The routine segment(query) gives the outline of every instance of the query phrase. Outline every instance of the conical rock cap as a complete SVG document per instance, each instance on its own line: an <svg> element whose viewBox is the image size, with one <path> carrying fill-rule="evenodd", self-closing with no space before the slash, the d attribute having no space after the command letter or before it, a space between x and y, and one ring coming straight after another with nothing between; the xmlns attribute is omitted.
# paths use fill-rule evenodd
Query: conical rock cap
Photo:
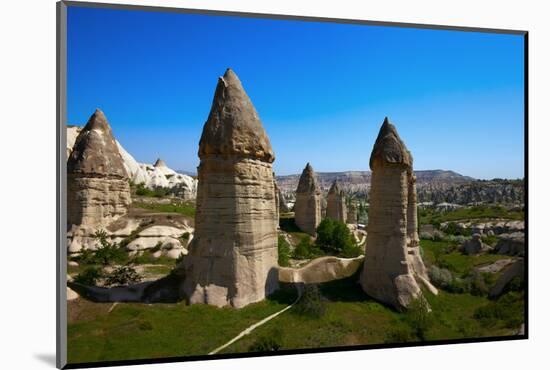
<svg viewBox="0 0 550 370"><path fill-rule="evenodd" d="M96 109L89 119L87 123L76 138L73 150L67 162L67 169L68 173L96 176L127 178L127 173L124 166L122 158L115 140L112 133L112 130L102 110Z"/></svg>
<svg viewBox="0 0 550 370"><path fill-rule="evenodd" d="M242 156L265 161L272 163L275 158L269 139L254 107L237 76L231 69L227 69L223 77L219 78L209 116L204 126L199 145L199 155L201 159L211 155L232 156Z"/></svg>

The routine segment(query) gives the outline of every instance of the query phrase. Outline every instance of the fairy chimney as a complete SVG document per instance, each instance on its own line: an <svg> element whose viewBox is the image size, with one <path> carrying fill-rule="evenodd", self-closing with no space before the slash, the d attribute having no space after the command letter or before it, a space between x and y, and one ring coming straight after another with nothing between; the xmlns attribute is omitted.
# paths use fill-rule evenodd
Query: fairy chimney
<svg viewBox="0 0 550 370"><path fill-rule="evenodd" d="M339 221L345 223L347 216L347 212L345 200L345 197L341 189L337 180L335 180L329 190L327 197L327 202L326 217L336 221Z"/></svg>
<svg viewBox="0 0 550 370"><path fill-rule="evenodd" d="M104 226L127 213L131 200L128 178L119 149L113 136L111 128L103 112L97 108L77 137L72 151L67 162L67 220L68 226Z"/></svg>
<svg viewBox="0 0 550 370"><path fill-rule="evenodd" d="M370 194L369 220L367 228L367 237L364 267L361 275L360 282L364 291L373 298L399 309L405 309L412 300L421 296L420 283L437 295L437 290L431 285L420 254L417 230L417 212L415 179L412 168L412 157L394 127L386 117L373 147L370 159L372 174Z"/></svg>
<svg viewBox="0 0 550 370"><path fill-rule="evenodd" d="M195 234L183 263L185 278L183 289L190 303L203 303L218 306L232 305L236 309L261 300L278 288L277 269L278 264L277 235L277 212L272 163L275 159L270 142L256 111L235 73L230 68L219 78L209 116L204 126L199 145L198 185L195 221Z"/></svg>
<svg viewBox="0 0 550 370"><path fill-rule="evenodd" d="M313 236L316 234L316 229L321 221L321 192L317 183L313 169L308 162L300 177L296 195L296 199L294 208L295 212L295 223L302 231Z"/></svg>

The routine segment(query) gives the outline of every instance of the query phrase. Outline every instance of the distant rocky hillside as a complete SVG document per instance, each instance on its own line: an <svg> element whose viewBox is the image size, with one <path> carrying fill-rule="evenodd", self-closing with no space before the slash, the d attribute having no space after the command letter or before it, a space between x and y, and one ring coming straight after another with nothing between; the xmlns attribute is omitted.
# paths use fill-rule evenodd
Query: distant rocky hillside
<svg viewBox="0 0 550 370"><path fill-rule="evenodd" d="M489 181L479 180L448 170L420 170L415 172L417 179L418 202L429 202L440 203L444 202L462 204L481 202L494 203L504 203L523 204L523 180L493 180ZM334 180L338 180L346 193L361 197L368 197L368 191L370 187L371 171L346 171L344 172L321 172L316 174L321 190L327 192ZM291 199L296 189L300 174L277 176L276 178L281 191Z"/></svg>
<svg viewBox="0 0 550 370"><path fill-rule="evenodd" d="M445 202L458 204L487 203L524 204L524 180L477 180L460 184L448 184L428 183L418 188L418 198L419 202L428 202L441 203Z"/></svg>

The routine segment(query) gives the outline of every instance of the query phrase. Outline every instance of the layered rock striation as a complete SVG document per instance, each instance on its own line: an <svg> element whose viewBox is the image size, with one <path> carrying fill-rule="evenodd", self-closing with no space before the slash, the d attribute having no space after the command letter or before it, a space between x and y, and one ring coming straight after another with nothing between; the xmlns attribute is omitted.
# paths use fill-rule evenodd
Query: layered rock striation
<svg viewBox="0 0 550 370"><path fill-rule="evenodd" d="M304 232L314 236L316 233L316 229L321 221L321 193L312 167L308 162L301 175L296 193L296 201L294 207L296 225Z"/></svg>
<svg viewBox="0 0 550 370"><path fill-rule="evenodd" d="M370 193L369 224L368 222L365 261L360 281L364 291L375 299L400 309L407 307L412 300L421 296L420 283L436 294L437 290L430 284L427 271L420 255L418 233L416 197L416 180L412 170L412 157L394 127L386 117L373 147L370 159L370 167L372 171L372 181Z"/></svg>
<svg viewBox="0 0 550 370"><path fill-rule="evenodd" d="M327 198L327 202L326 217L337 221L345 223L347 218L347 209L344 195L337 181L334 181L328 193Z"/></svg>
<svg viewBox="0 0 550 370"><path fill-rule="evenodd" d="M128 178L124 165L110 126L105 116L101 110L97 109L92 115L77 137L67 163L67 221L68 225L95 227L105 226L119 217L127 213L131 200Z"/></svg>
<svg viewBox="0 0 550 370"><path fill-rule="evenodd" d="M183 290L190 303L203 303L218 306L230 305L237 308L262 300L278 287L277 264L278 257L277 242L278 207L272 165L275 158L270 142L256 111L235 73L229 68L218 82L209 116L204 126L199 146L199 155L197 205L195 220L195 234L181 268L185 275Z"/></svg>

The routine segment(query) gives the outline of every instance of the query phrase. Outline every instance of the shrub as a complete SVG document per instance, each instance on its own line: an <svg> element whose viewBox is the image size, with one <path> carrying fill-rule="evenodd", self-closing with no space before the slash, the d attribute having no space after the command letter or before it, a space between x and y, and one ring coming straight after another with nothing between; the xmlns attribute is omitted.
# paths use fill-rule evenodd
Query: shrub
<svg viewBox="0 0 550 370"><path fill-rule="evenodd" d="M499 321L503 322L504 326L508 328L517 328L524 320L524 295L519 292L510 292L500 297L498 300L491 302L484 306L480 307L475 311L474 316L475 319L479 320L480 324L485 327L496 326Z"/></svg>
<svg viewBox="0 0 550 370"><path fill-rule="evenodd" d="M427 332L433 324L433 319L430 313L429 305L426 299L422 295L412 301L409 305L406 312L405 317L405 321L416 335L419 339L424 340Z"/></svg>
<svg viewBox="0 0 550 370"><path fill-rule="evenodd" d="M279 266L283 266L284 267L289 266L290 252L290 246L288 242L286 240L283 235L279 235L278 238L278 262Z"/></svg>
<svg viewBox="0 0 550 370"><path fill-rule="evenodd" d="M109 286L118 285L126 285L139 282L142 278L133 267L129 266L121 266L116 268L110 273L106 275L105 285Z"/></svg>
<svg viewBox="0 0 550 370"><path fill-rule="evenodd" d="M83 271L78 274L74 279L75 282L83 285L92 286L96 285L98 280L102 278L103 274L101 269L97 267L88 267Z"/></svg>
<svg viewBox="0 0 550 370"><path fill-rule="evenodd" d="M403 343L410 342L415 340L414 335L409 328L397 327L399 328L390 329L386 334L384 341L386 343Z"/></svg>
<svg viewBox="0 0 550 370"><path fill-rule="evenodd" d="M185 241L189 240L190 234L189 232L184 232L179 238L180 240Z"/></svg>
<svg viewBox="0 0 550 370"><path fill-rule="evenodd" d="M295 304L294 311L298 314L314 318L318 318L322 317L325 313L326 309L325 305L322 299L320 291L317 285L305 285L303 293L299 301Z"/></svg>
<svg viewBox="0 0 550 370"><path fill-rule="evenodd" d="M310 258L311 254L311 250L310 252L311 246L310 237L308 236L304 236L295 248L293 253L293 257L297 259L305 259Z"/></svg>
<svg viewBox="0 0 550 370"><path fill-rule="evenodd" d="M322 250L323 252L344 257L355 257L361 254L361 249L357 247L352 234L345 223L325 218L319 225L317 228L317 233L316 246Z"/></svg>
<svg viewBox="0 0 550 370"><path fill-rule="evenodd" d="M249 346L248 351L253 352L271 352L280 350L282 347L282 331L279 329L275 329L269 335L263 336L257 339Z"/></svg>
<svg viewBox="0 0 550 370"><path fill-rule="evenodd" d="M115 263L125 263L128 259L128 255L125 249L121 247L116 243L110 243L107 239L107 233L103 230L98 230L93 236L98 240L100 244L96 250L95 250L93 259L95 263L103 265L109 265Z"/></svg>

